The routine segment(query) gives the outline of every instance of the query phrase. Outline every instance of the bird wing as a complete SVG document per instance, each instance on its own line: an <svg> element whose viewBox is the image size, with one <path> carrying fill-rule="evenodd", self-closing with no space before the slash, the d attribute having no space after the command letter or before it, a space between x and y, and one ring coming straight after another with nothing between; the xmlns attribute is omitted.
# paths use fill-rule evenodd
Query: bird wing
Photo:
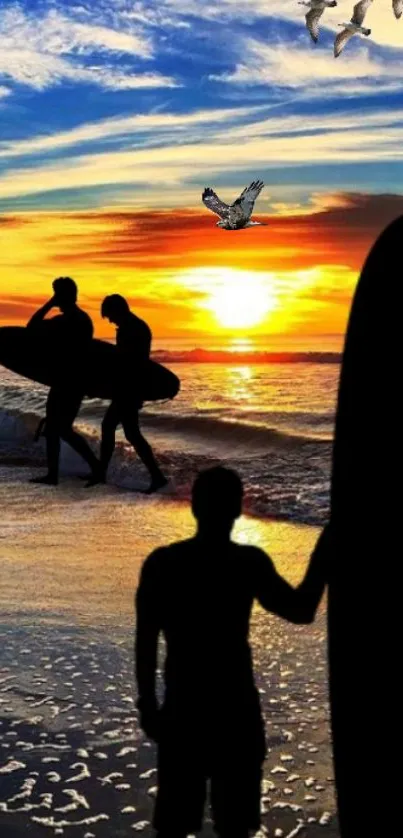
<svg viewBox="0 0 403 838"><path fill-rule="evenodd" d="M202 200L206 207L213 212L218 215L221 219L227 220L229 215L229 206L220 199L214 191L210 188L205 188L202 196Z"/></svg>
<svg viewBox="0 0 403 838"><path fill-rule="evenodd" d="M230 211L231 217L243 218L248 221L253 211L254 204L264 185L263 181L253 181L248 187L246 187L239 197L230 207Z"/></svg>
<svg viewBox="0 0 403 838"><path fill-rule="evenodd" d="M363 22L368 9L372 5L373 0L360 0L360 2L355 5L353 10L353 14L351 20L351 22L357 25L361 26Z"/></svg>
<svg viewBox="0 0 403 838"><path fill-rule="evenodd" d="M392 0L392 3L395 16L398 20L402 16L403 10L403 0Z"/></svg>
<svg viewBox="0 0 403 838"><path fill-rule="evenodd" d="M336 38L334 44L334 57L338 57L342 51L348 40L352 37L354 33L346 29L343 29Z"/></svg>
<svg viewBox="0 0 403 838"><path fill-rule="evenodd" d="M306 25L309 32L314 43L317 43L319 35L319 21L323 13L324 8L319 9L313 8L306 15Z"/></svg>

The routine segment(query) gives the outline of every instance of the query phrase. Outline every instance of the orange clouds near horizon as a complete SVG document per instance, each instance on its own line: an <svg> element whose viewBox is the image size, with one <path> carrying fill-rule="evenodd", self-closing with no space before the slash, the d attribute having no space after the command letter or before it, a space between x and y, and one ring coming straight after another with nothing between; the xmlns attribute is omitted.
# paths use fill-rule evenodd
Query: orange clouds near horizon
<svg viewBox="0 0 403 838"><path fill-rule="evenodd" d="M214 217L208 213L188 210L136 212L125 210L7 214L0 217L0 325L25 323L31 314L51 294L51 282L57 275L71 275L79 283L81 305L93 316L97 335L112 336L114 330L98 316L100 301L106 294L117 292L127 297L135 311L148 320L156 337L229 336L235 332L241 335L343 333L356 280L368 250L387 223L403 212L403 197L392 195L342 195L323 197L304 213L282 207L280 213L266 218L269 226L236 232L226 232L216 227ZM232 303L231 289L237 289L238 311L226 317L226 302ZM244 310L254 300L255 314Z"/></svg>

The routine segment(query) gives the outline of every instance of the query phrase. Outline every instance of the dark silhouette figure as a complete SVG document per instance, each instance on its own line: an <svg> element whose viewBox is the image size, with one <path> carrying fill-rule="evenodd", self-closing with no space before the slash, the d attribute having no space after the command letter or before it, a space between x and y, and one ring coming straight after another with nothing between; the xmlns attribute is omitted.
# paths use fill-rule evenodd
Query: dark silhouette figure
<svg viewBox="0 0 403 838"><path fill-rule="evenodd" d="M73 429L73 424L79 411L84 394L83 372L93 333L93 326L90 317L77 306L77 284L69 277L60 277L53 282L54 296L40 309L34 314L27 325L28 330L41 330L41 337L45 327L49 340L49 351L52 355L53 381L47 400L46 410L45 431L47 450L48 473L44 477L36 478L31 482L57 485L59 476L60 439L64 440L88 463L94 476L99 474L99 463L85 439ZM45 321L46 315L55 307L60 308L61 314Z"/></svg>
<svg viewBox="0 0 403 838"><path fill-rule="evenodd" d="M392 835L396 828L396 810L384 805L385 799L396 799L400 793L400 773L379 770L392 756L394 722L401 714L401 691L398 687L396 662L401 655L399 615L401 609L396 557L401 537L401 476L399 464L401 445L400 417L401 413L401 332L399 299L401 294L401 250L403 238L403 219L402 215L385 229L373 246L365 262L352 303L343 356L336 418L331 497L332 548L335 558L330 565L328 610L330 689L334 758L341 838L355 838L368 835ZM371 796L374 772L377 772L377 792Z"/></svg>
<svg viewBox="0 0 403 838"><path fill-rule="evenodd" d="M127 302L121 295L115 294L105 298L101 307L101 314L117 326L116 335L116 345L118 352L118 363L114 396L102 422L101 457L101 480L105 481L109 463L114 452L116 429L121 423L127 441L131 444L150 473L151 482L146 492L151 494L166 485L167 481L156 461L151 447L141 432L139 424L139 412L143 403L142 395L143 383L147 374L147 366L150 356L152 335L149 326L141 319L131 312ZM89 481L89 485L100 481L96 475Z"/></svg>
<svg viewBox="0 0 403 838"><path fill-rule="evenodd" d="M154 823L160 838L182 838L201 829L207 781L211 781L211 802L216 830L221 838L243 838L260 827L260 786L266 747L258 693L254 682L251 653L248 640L250 614L255 599L267 610L295 623L311 623L325 587L326 571L322 549L316 549L302 584L294 590L277 572L271 560L262 550L232 542L230 535L235 520L241 513L243 490L241 480L234 471L219 467L200 473L193 486L192 509L197 522L197 532L193 538L154 551L144 563L136 598L136 671L141 725L147 736L158 742L158 787ZM164 704L159 708L156 695L157 646L160 632L166 640Z"/></svg>

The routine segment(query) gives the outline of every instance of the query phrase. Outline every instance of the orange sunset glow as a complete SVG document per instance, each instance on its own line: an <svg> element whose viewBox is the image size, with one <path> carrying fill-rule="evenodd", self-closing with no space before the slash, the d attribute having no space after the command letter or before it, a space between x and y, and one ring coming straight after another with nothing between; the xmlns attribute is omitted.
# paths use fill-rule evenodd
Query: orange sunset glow
<svg viewBox="0 0 403 838"><path fill-rule="evenodd" d="M2 324L26 322L33 310L49 296L51 282L57 275L72 275L79 285L81 305L93 316L97 334L102 337L113 337L113 328L99 316L100 301L108 293L119 292L128 298L133 308L150 323L155 337L216 338L227 340L279 335L295 336L343 333L358 272L375 235L396 212L396 202L379 196L347 196L336 201L330 195L329 202L302 213L273 215L267 218L268 226L232 233L217 229L207 215L191 210L177 211L174 215L165 211L107 211L20 213L0 216L0 316Z"/></svg>

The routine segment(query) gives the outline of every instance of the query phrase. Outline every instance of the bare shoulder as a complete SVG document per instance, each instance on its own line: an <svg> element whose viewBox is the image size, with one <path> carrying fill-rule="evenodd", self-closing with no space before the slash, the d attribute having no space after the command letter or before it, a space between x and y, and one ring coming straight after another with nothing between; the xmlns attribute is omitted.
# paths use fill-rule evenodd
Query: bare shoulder
<svg viewBox="0 0 403 838"><path fill-rule="evenodd" d="M180 541L156 548L146 559L144 563L143 568L147 567L156 571L173 564L173 563L190 552L192 543L190 539L187 541Z"/></svg>
<svg viewBox="0 0 403 838"><path fill-rule="evenodd" d="M136 594L137 599L146 597L156 593L161 584L161 573L163 566L164 548L159 548L151 552L144 561L141 567Z"/></svg>
<svg viewBox="0 0 403 838"><path fill-rule="evenodd" d="M160 566L164 559L167 549L166 547L158 547L151 552L146 558L143 563L142 567L143 571L146 570L157 570Z"/></svg>

